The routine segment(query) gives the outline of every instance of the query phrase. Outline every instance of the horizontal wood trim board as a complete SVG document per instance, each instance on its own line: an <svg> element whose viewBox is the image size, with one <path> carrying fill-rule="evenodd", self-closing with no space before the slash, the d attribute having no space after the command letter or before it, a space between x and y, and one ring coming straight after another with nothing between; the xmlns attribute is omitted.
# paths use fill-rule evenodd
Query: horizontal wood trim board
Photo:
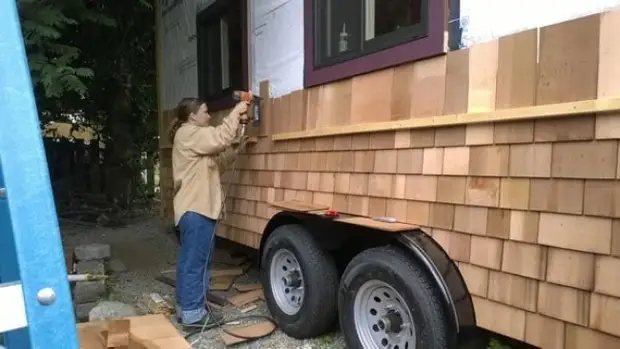
<svg viewBox="0 0 620 349"><path fill-rule="evenodd" d="M593 113L604 113L620 111L620 98L611 98L609 99L601 99L534 106L479 112L455 114L395 121L351 125L293 132L279 133L271 137L275 141L352 134L366 133L446 126L524 120L531 119L541 119Z"/></svg>

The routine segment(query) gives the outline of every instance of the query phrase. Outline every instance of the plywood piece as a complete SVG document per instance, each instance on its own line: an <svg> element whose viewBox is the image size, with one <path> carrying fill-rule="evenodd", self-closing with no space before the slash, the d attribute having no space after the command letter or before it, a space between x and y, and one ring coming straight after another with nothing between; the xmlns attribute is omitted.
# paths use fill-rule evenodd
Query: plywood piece
<svg viewBox="0 0 620 349"><path fill-rule="evenodd" d="M540 29L540 48L539 75L537 89L537 105L585 100L597 98L599 42L600 16L597 14L549 26Z"/></svg>
<svg viewBox="0 0 620 349"><path fill-rule="evenodd" d="M258 289L260 290L256 290L240 294L229 298L228 301L232 304L237 307L241 307L248 304L259 300L264 298L264 293L262 289Z"/></svg>
<svg viewBox="0 0 620 349"><path fill-rule="evenodd" d="M371 228L383 230L391 232L395 232L408 231L413 230L419 228L416 226L398 222L390 223L378 221L371 218L363 217L348 217L344 218L336 219L336 221L351 224L363 226Z"/></svg>
<svg viewBox="0 0 620 349"><path fill-rule="evenodd" d="M275 326L272 322L268 321L264 321L255 324L230 328L225 329L230 333L222 332L221 337L224 343L228 346L245 342L249 339L246 338L256 338L261 337L267 335L275 330ZM235 334L241 336L241 338L234 336Z"/></svg>
<svg viewBox="0 0 620 349"><path fill-rule="evenodd" d="M230 275L226 276L212 277L210 283L210 290L217 291L228 291L232 286L237 276L231 276Z"/></svg>
<svg viewBox="0 0 620 349"><path fill-rule="evenodd" d="M254 291L260 289L262 289L262 285L260 284L235 284L235 289L240 292L245 292Z"/></svg>
<svg viewBox="0 0 620 349"><path fill-rule="evenodd" d="M306 212L316 211L329 209L329 206L325 205L309 203L298 201L291 200L293 201L278 201L270 202L270 205L275 207L291 211Z"/></svg>

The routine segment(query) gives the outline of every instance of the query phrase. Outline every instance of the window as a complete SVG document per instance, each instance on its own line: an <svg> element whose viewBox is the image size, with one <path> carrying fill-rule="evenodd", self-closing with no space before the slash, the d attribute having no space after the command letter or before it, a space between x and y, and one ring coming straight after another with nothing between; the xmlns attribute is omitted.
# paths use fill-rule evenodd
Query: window
<svg viewBox="0 0 620 349"><path fill-rule="evenodd" d="M247 89L247 27L246 0L218 0L198 15L197 22L197 55L199 96L208 103L211 110L227 108L233 104L231 96L233 90Z"/></svg>
<svg viewBox="0 0 620 349"><path fill-rule="evenodd" d="M384 2L380 0L318 0L317 4L318 35L315 66L322 66L332 64L384 49L425 36L427 32L425 17L426 0L393 0Z"/></svg>
<svg viewBox="0 0 620 349"><path fill-rule="evenodd" d="M446 25L444 11L445 5L443 0L305 0L306 62L305 73L306 87L335 80L443 53L444 32Z"/></svg>

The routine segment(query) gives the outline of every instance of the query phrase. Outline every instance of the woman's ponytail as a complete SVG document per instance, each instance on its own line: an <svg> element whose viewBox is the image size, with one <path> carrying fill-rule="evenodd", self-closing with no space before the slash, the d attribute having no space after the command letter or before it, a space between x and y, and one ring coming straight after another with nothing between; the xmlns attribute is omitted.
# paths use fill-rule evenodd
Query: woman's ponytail
<svg viewBox="0 0 620 349"><path fill-rule="evenodd" d="M187 122L191 113L196 113L200 107L203 103L200 99L193 97L188 97L190 98L185 98L180 101L175 109L176 116L174 120L170 123L168 135L171 142L174 143L174 139L177 132L183 124Z"/></svg>

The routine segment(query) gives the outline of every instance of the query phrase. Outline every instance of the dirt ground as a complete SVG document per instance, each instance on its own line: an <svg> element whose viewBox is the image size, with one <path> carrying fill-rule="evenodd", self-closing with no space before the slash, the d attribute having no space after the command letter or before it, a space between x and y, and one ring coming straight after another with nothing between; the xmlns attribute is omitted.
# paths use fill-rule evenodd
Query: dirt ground
<svg viewBox="0 0 620 349"><path fill-rule="evenodd" d="M127 270L113 276L110 280L110 300L118 301L137 306L139 311L144 310L139 308L139 299L146 293L158 293L163 296L170 296L174 300L174 289L154 279L164 270L169 270L174 268L176 256L177 244L172 236L164 232L158 218L142 218L124 228L109 228L62 225L63 244L68 247L91 243L103 243L111 245L112 258L119 260L126 266ZM344 341L340 333L332 333L316 339L300 341L288 337L279 330L270 336L250 343L234 346L240 349L252 348L289 349L336 349L345 348ZM226 348L220 338L220 331L215 329L189 338L194 348L201 349L215 349ZM237 310L225 308L224 313L227 320L243 315L269 315L264 303L260 303L259 308L246 314L241 314ZM258 274L256 269L250 269L247 275L240 277L239 282L258 283Z"/></svg>

